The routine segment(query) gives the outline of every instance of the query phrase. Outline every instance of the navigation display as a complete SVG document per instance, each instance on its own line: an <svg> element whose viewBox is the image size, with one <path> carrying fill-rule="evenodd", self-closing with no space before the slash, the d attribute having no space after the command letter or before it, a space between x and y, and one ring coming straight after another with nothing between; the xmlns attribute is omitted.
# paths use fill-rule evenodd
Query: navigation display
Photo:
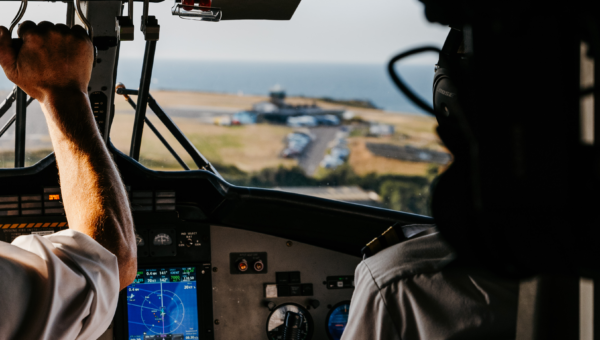
<svg viewBox="0 0 600 340"><path fill-rule="evenodd" d="M196 267L172 267L159 268L139 269L135 281L127 289L129 340L199 340L197 295L196 288Z"/></svg>

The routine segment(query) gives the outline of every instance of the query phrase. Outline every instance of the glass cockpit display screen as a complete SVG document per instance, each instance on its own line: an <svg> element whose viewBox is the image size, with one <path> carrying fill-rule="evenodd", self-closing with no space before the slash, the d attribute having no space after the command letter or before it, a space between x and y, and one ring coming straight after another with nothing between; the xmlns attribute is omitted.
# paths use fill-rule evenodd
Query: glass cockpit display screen
<svg viewBox="0 0 600 340"><path fill-rule="evenodd" d="M127 289L127 299L129 340L195 340L199 339L198 318L196 267L172 267L162 268L158 267L149 269L139 269L135 281Z"/></svg>

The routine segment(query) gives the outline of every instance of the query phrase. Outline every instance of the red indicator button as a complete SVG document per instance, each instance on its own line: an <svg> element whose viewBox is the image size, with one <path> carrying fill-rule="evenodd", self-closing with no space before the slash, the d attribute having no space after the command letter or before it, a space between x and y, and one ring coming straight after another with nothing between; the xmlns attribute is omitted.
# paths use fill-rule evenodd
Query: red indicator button
<svg viewBox="0 0 600 340"><path fill-rule="evenodd" d="M194 0L182 0L183 8L183 9L187 11L191 11L193 8L194 4Z"/></svg>
<svg viewBox="0 0 600 340"><path fill-rule="evenodd" d="M199 6L202 7L211 7L212 3L212 0L199 0Z"/></svg>

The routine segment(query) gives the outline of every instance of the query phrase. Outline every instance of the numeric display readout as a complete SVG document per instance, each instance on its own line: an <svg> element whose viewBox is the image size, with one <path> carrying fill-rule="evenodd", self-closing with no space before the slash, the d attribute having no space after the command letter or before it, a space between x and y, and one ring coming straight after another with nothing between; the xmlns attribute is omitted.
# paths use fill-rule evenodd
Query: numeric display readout
<svg viewBox="0 0 600 340"><path fill-rule="evenodd" d="M166 339L189 340L199 340L197 295L196 288L196 267L169 267L167 268L157 268L139 269L135 281L127 289L128 318L129 340L162 340Z"/></svg>
<svg viewBox="0 0 600 340"><path fill-rule="evenodd" d="M134 284L141 283L141 284L148 283L159 283L182 282L196 282L196 267L177 267L175 268L158 268L138 270L134 283Z"/></svg>

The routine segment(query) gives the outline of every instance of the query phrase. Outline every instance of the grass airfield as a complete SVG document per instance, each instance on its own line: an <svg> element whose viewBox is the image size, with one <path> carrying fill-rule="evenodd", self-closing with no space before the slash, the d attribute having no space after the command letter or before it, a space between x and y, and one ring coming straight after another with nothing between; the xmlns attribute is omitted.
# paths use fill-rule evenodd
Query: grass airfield
<svg viewBox="0 0 600 340"><path fill-rule="evenodd" d="M172 118L195 146L209 161L225 165L232 165L246 172L253 172L272 167L294 167L298 162L293 159L286 159L279 156L285 145L284 137L295 129L281 125L260 124L243 126L219 126L207 124L197 119L173 115ZM314 103L323 108L341 108L351 111L363 120L395 125L395 135L387 137L352 136L347 140L351 153L348 163L358 175L365 175L369 173L415 176L425 176L430 168L429 164L397 160L373 155L365 147L366 143L382 143L400 145L408 145L438 151L445 151L434 130L437 125L435 118L427 116L337 105L308 98L293 97L285 99L288 103L298 105L309 105ZM234 111L249 110L254 103L268 100L268 96L257 96L211 93L158 91L151 94L168 113L170 108L178 108L211 107ZM145 127L141 153L143 164L162 170L180 170L181 168L152 132ZM111 134L111 138L116 147L127 153L129 148L134 112L126 101L120 96L115 99L116 113ZM194 163L149 109L148 117L192 169ZM325 172L317 170L317 175Z"/></svg>
<svg viewBox="0 0 600 340"><path fill-rule="evenodd" d="M260 124L243 126L219 126L201 121L193 117L183 117L172 114L172 118L188 138L209 161L223 165L234 166L245 172L255 172L265 168L284 167L289 168L297 165L297 160L281 158L280 153L285 145L285 136L295 129L281 125ZM395 125L395 132L393 136L379 138L353 134L347 139L351 154L347 164L359 175L365 175L369 173L415 176L426 176L431 165L425 163L409 162L372 155L365 147L366 143L381 143L412 146L439 151L445 150L435 133L436 121L433 117L340 105L304 97L291 97L286 99L289 104L304 105L316 104L324 108L338 109L342 108L351 111L363 120ZM267 96L259 96L195 92L155 91L151 94L165 110L184 108L193 112L195 108L212 108L232 112L251 109L253 103L269 100ZM27 164L34 164L52 149L45 122L38 104L34 102L29 108L27 127L29 132L36 131L35 135L28 136L27 147ZM157 170L169 171L182 169L150 129L145 126L141 154L142 163ZM111 139L114 145L124 153L128 153L133 125L134 111L122 96L116 96L115 101L116 112L111 133ZM0 140L0 167L12 167L14 144L14 128L11 128ZM195 168L191 159L153 113L148 109L148 117L178 153L191 168ZM1 120L6 120L13 113L9 111ZM316 171L317 177L328 171Z"/></svg>

